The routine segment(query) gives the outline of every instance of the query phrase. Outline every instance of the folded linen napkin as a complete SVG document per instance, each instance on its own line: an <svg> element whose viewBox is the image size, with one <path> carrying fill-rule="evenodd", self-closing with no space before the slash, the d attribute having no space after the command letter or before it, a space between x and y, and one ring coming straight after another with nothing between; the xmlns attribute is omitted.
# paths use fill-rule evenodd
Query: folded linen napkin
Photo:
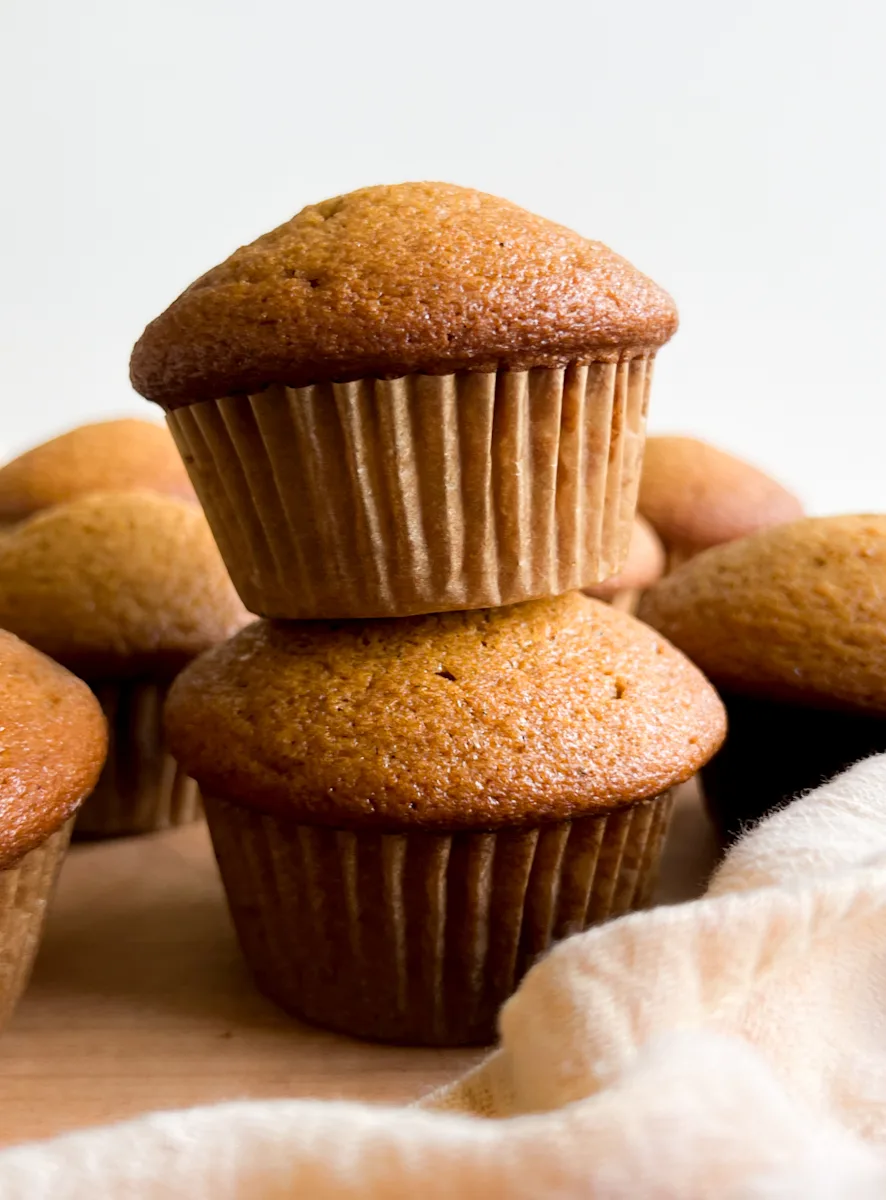
<svg viewBox="0 0 886 1200"><path fill-rule="evenodd" d="M501 1047L469 1075L415 1107L398 1109L325 1102L246 1102L168 1113L0 1152L1 1200L74 1200L111 1197L123 1200L265 1200L367 1198L601 1198L865 1200L886 1195L886 755L871 758L766 820L734 846L701 900L629 916L564 941L533 969L501 1015Z"/></svg>

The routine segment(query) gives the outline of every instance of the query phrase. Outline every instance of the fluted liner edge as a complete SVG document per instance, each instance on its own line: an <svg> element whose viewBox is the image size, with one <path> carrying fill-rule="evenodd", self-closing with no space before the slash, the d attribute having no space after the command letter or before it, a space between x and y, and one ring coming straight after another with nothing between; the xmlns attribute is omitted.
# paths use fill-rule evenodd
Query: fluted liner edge
<svg viewBox="0 0 886 1200"><path fill-rule="evenodd" d="M163 704L169 683L149 681L97 682L91 685L108 720L109 748L106 763L95 789L80 808L75 827L75 837L105 837L131 835L158 831L192 822L202 816L202 805L197 785L178 765L167 749L163 727Z"/></svg>
<svg viewBox="0 0 886 1200"><path fill-rule="evenodd" d="M213 843L241 948L260 988L288 1011L321 1025L371 1040L433 1045L487 1044L495 1038L497 1012L533 962L559 939L649 903L672 804L670 793L608 813L531 829L488 832L377 834L304 826L210 796L203 797Z"/></svg>
<svg viewBox="0 0 886 1200"><path fill-rule="evenodd" d="M590 585L618 572L626 555L635 511L653 358L651 353L616 362L594 362L562 369L371 379L294 388L272 386L259 393L192 404L169 412L167 419L233 581L247 609L262 616L293 619L398 616L424 612L498 606Z"/></svg>
<svg viewBox="0 0 886 1200"><path fill-rule="evenodd" d="M39 846L21 858L18 863L0 872L0 1028L5 1027L27 986L37 952L46 914L60 867L68 847L73 825L72 819Z"/></svg>

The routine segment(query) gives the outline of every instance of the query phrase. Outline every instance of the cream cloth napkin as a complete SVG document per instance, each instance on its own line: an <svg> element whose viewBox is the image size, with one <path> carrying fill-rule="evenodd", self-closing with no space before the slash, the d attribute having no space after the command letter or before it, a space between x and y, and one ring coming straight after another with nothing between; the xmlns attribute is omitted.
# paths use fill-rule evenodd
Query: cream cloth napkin
<svg viewBox="0 0 886 1200"><path fill-rule="evenodd" d="M396 1109L327 1102L247 1102L155 1115L107 1129L76 1134L0 1153L0 1197L6 1200L68 1200L111 1196L123 1200L274 1200L343 1198L610 1198L863 1200L886 1196L886 756L873 757L765 821L734 847L701 900L629 916L565 941L534 969L501 1014L501 1047L470 1075L416 1107Z"/></svg>

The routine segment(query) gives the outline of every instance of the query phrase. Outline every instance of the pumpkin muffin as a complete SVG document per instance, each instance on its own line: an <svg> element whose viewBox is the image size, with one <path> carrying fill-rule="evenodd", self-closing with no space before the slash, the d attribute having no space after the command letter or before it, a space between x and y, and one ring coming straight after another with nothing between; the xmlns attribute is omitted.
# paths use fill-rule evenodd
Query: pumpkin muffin
<svg viewBox="0 0 886 1200"><path fill-rule="evenodd" d="M197 654L232 634L248 620L227 576L203 514L195 504L146 492L94 493L37 514L0 539L0 624L86 679L100 701L110 725L111 749L101 780L78 818L77 833L99 835L145 832L192 820L201 812L196 789L167 753L162 733L162 701L172 677Z"/></svg>
<svg viewBox="0 0 886 1200"><path fill-rule="evenodd" d="M626 562L619 574L586 590L586 594L608 602L625 612L635 613L643 591L658 581L664 573L666 559L663 545L652 527L641 516L635 518Z"/></svg>
<svg viewBox="0 0 886 1200"><path fill-rule="evenodd" d="M639 511L653 526L667 549L669 569L673 569L702 550L749 535L763 529L797 520L804 515L800 501L780 484L752 465L700 440L679 436L651 436L646 442L638 500Z"/></svg>
<svg viewBox="0 0 886 1200"><path fill-rule="evenodd" d="M166 726L173 754L201 786L214 845L243 952L262 990L295 1014L357 1036L404 1043L467 1044L492 1040L497 1010L531 964L553 941L648 901L671 806L670 789L693 774L719 746L725 729L722 707L714 691L688 661L651 630L604 603L573 593L513 607L370 622L257 622L190 665L174 683L166 703Z"/></svg>
<svg viewBox="0 0 886 1200"><path fill-rule="evenodd" d="M653 359L678 326L675 306L668 295L611 250L493 196L439 182L368 188L309 206L199 279L147 328L133 351L130 374L136 390L165 407L171 427L238 591L250 611L277 618L379 617L494 606L589 585L618 573L625 558L634 513Z"/></svg>
<svg viewBox="0 0 886 1200"><path fill-rule="evenodd" d="M722 833L729 838L776 806L830 778L862 757L886 750L886 515L808 518L703 553L645 594L639 614L691 657L721 692L729 717L729 734L723 749L702 772L708 803Z"/></svg>
<svg viewBox="0 0 886 1200"><path fill-rule="evenodd" d="M5 631L0 630L0 879L0 1026L7 1022L27 984L40 939L44 918L58 871L69 842L74 815L97 781L107 750L106 724L99 705L89 689L68 671Z"/></svg>
<svg viewBox="0 0 886 1200"><path fill-rule="evenodd" d="M43 509L93 491L149 490L193 500L195 496L184 466L167 429L151 422L132 419L118 419L80 426L34 448L0 467L0 527L12 525Z"/></svg>

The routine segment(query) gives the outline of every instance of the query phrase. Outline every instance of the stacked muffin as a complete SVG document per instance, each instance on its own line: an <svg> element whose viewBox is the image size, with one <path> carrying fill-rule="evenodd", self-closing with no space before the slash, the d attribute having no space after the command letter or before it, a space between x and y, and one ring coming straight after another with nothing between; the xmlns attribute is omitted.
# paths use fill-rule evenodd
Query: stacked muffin
<svg viewBox="0 0 886 1200"><path fill-rule="evenodd" d="M712 688L677 650L617 609L580 594L622 569L633 527L652 361L677 324L673 303L658 287L606 248L490 196L438 183L371 188L309 207L198 280L145 331L132 356L132 382L162 406L245 607L265 617L191 664L173 685L166 707L167 736L183 768L199 782L240 943L261 987L290 1011L365 1037L441 1044L490 1040L499 1005L550 941L647 900L675 784L695 773L723 740L724 712Z"/></svg>

